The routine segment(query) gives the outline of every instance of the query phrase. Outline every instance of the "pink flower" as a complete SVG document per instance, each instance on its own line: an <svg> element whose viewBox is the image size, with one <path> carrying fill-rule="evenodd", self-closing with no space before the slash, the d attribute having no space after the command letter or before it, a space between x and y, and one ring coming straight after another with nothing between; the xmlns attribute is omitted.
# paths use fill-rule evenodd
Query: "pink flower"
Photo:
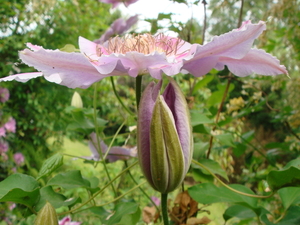
<svg viewBox="0 0 300 225"><path fill-rule="evenodd" d="M17 166L19 166L23 164L25 160L25 159L22 153L15 153L13 156L15 162Z"/></svg>
<svg viewBox="0 0 300 225"><path fill-rule="evenodd" d="M9 81L14 80L25 82L30 79L40 76L44 76L49 81L54 82L72 88L87 88L92 84L106 77L128 75L132 77L136 77L140 75L150 74L153 78L161 79L163 73L170 76L175 75L181 72L190 73L197 77L203 76L212 69L222 70L226 65L231 72L238 76L245 76L255 73L265 75L289 74L283 65L280 65L279 60L264 51L260 49L251 48L254 41L266 28L265 23L261 21L255 25L247 20L240 28L213 38L212 41L204 45L196 44L191 44L180 39L167 36L161 34L154 36L149 34L120 37L113 38L103 44L97 44L84 38L80 37L79 42L80 53L70 53L57 50L47 50L39 46L28 44L26 45L32 50L26 49L20 52L20 57L24 63L34 67L38 70L43 72L19 74L0 79L0 81Z"/></svg>
<svg viewBox="0 0 300 225"><path fill-rule="evenodd" d="M138 20L138 16L136 15L135 15L126 20L120 18L114 21L112 24L100 38L100 39L95 40L94 42L98 44L101 44L108 40L109 40L110 37L116 35L121 35L123 34L135 24L136 24Z"/></svg>
<svg viewBox="0 0 300 225"><path fill-rule="evenodd" d="M65 217L61 220L59 221L59 225L79 225L82 223L80 222L73 222L72 223L71 218L72 217L69 216Z"/></svg>
<svg viewBox="0 0 300 225"><path fill-rule="evenodd" d="M8 143L4 141L0 141L0 154L5 153L8 151Z"/></svg>
<svg viewBox="0 0 300 225"><path fill-rule="evenodd" d="M116 7L123 2L126 7L130 6L129 5L134 3L138 1L139 0L98 0L101 2L109 4L112 4L112 8L115 8Z"/></svg>
<svg viewBox="0 0 300 225"><path fill-rule="evenodd" d="M5 102L9 99L10 96L9 91L7 88L0 88L0 102L4 103Z"/></svg>
<svg viewBox="0 0 300 225"><path fill-rule="evenodd" d="M6 131L4 126L2 127L0 127L0 137L5 137L6 135Z"/></svg>
<svg viewBox="0 0 300 225"><path fill-rule="evenodd" d="M136 157L137 155L137 150L138 149L134 148L129 149L127 148L116 146L112 146L114 147L111 147L108 154L106 158L110 163L114 162L118 160L127 160L131 157ZM93 133L89 136L91 137L91 141L89 141L89 147L92 153L92 156L90 157L86 157L84 158L90 159L97 160L95 161L101 160L99 152L100 150L97 146L97 138L96 133ZM108 147L101 139L100 142L100 147L102 151L103 154L107 153Z"/></svg>
<svg viewBox="0 0 300 225"><path fill-rule="evenodd" d="M11 116L9 120L9 121L5 123L5 124L4 126L7 132L11 132L15 133L16 131L16 123L15 118L14 120Z"/></svg>

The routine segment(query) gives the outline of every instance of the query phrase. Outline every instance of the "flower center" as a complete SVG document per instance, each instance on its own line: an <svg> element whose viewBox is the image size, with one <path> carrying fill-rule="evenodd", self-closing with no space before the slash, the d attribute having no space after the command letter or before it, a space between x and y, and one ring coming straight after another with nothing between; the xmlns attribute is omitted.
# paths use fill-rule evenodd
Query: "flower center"
<svg viewBox="0 0 300 225"><path fill-rule="evenodd" d="M110 39L105 43L102 46L100 45L97 46L97 55L99 56L104 55L108 55L113 53L124 54L128 52L138 52L147 55L156 52L164 53L168 56L177 55L179 49L186 43L182 39L166 36L164 34L160 34L153 36L149 34L140 34L134 35L135 34L122 37L115 37Z"/></svg>

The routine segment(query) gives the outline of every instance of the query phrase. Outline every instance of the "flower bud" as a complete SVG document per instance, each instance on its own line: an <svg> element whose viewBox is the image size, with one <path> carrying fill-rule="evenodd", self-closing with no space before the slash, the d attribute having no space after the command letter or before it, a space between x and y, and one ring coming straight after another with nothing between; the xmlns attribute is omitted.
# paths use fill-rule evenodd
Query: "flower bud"
<svg viewBox="0 0 300 225"><path fill-rule="evenodd" d="M47 201L43 208L39 211L34 223L34 225L58 225L58 221L57 214L54 207L48 202Z"/></svg>
<svg viewBox="0 0 300 225"><path fill-rule="evenodd" d="M176 189L182 182L190 166L193 148L193 139L188 106L184 96L180 88L172 78L164 91L163 95L158 95L162 85L162 80L157 85L153 82L147 86L141 98L138 117L138 153L140 165L143 173L150 184L154 189L162 193L167 193Z"/></svg>
<svg viewBox="0 0 300 225"><path fill-rule="evenodd" d="M71 104L71 106L73 106L77 108L83 108L83 103L81 97L79 93L75 91L72 97Z"/></svg>

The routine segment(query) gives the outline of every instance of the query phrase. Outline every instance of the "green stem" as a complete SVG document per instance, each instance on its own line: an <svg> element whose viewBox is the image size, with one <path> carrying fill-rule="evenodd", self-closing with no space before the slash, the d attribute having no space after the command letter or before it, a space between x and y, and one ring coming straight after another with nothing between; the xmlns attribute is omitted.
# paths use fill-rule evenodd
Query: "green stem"
<svg viewBox="0 0 300 225"><path fill-rule="evenodd" d="M142 189L144 188L139 187L141 188L139 188L142 193L146 196L146 199L147 197L149 201L153 204L157 211L158 212L159 212L159 208L158 207L148 194ZM130 171L129 169L128 173L132 180L136 185L138 185L137 181L136 181ZM128 164L126 160L124 162L127 169L128 165Z"/></svg>
<svg viewBox="0 0 300 225"><path fill-rule="evenodd" d="M113 137L112 141L110 143L110 145L109 145L107 150L104 156L103 155L103 160L104 162L107 156L108 155L113 143L121 130L125 124L126 122L126 120L125 120L118 129L114 136Z"/></svg>
<svg viewBox="0 0 300 225"><path fill-rule="evenodd" d="M226 184L221 180L212 172L211 172L209 168L208 168L202 164L193 159L192 162L196 164L206 170L225 187L230 190L236 193L246 196L256 198L261 198L261 199L273 197L272 196L276 193L274 192L267 196L263 196L255 195L250 194L239 191L231 187Z"/></svg>
<svg viewBox="0 0 300 225"><path fill-rule="evenodd" d="M141 89L142 83L142 75L141 77L140 75L136 77L136 101L137 108L138 110L139 106L142 90L141 91L142 87Z"/></svg>
<svg viewBox="0 0 300 225"><path fill-rule="evenodd" d="M169 225L168 211L168 207L167 202L168 193L162 193L161 196L161 203L162 213L163 221L164 225Z"/></svg>
<svg viewBox="0 0 300 225"><path fill-rule="evenodd" d="M111 203L115 202L128 194L133 191L137 189L138 188L142 188L139 186L141 186L146 183L148 182L146 181L145 181L141 183L136 185L136 186L131 189L125 193L110 201L100 205L97 205L97 207L102 207ZM73 213L77 213L83 211L92 207L94 207L95 206L91 206L91 207L89 207L79 210Z"/></svg>
<svg viewBox="0 0 300 225"><path fill-rule="evenodd" d="M75 208L65 212L57 214L60 216L60 215L64 215L72 213L77 210L86 205L90 202L95 199L95 197L102 193L108 186L112 184L112 182L113 182L123 174L125 173L132 168L138 164L138 161L137 161L125 169L119 174L115 177L100 190L97 192L89 199L85 202L79 206Z"/></svg>
<svg viewBox="0 0 300 225"><path fill-rule="evenodd" d="M103 159L103 155L99 138L100 135L99 134L97 119L97 83L95 83L94 96L93 102L94 114L94 118L95 128L97 143L96 143L99 150L100 150L99 153L101 159ZM111 184L112 189L114 193L114 196L118 195L117 194L115 189L112 183L111 182L111 178L109 174L105 160L102 160L104 168L105 171L108 179Z"/></svg>
<svg viewBox="0 0 300 225"><path fill-rule="evenodd" d="M119 102L126 111L132 116L134 116L133 112L127 108L121 99L117 91L116 92L116 88L115 86L113 77L111 76L110 78L112 86L114 93L117 98Z"/></svg>

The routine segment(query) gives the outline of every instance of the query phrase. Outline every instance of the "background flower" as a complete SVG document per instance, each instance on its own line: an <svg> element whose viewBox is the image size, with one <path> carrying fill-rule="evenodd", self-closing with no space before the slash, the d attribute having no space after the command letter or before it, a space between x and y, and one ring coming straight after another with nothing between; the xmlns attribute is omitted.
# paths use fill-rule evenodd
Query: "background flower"
<svg viewBox="0 0 300 225"><path fill-rule="evenodd" d="M101 2L105 3L112 4L112 8L115 8L116 7L123 2L126 7L130 6L129 5L134 3L138 1L139 0L98 0Z"/></svg>
<svg viewBox="0 0 300 225"><path fill-rule="evenodd" d="M17 166L19 166L23 164L25 160L25 159L22 153L15 153L13 156L15 162Z"/></svg>
<svg viewBox="0 0 300 225"><path fill-rule="evenodd" d="M1 88L0 86L0 102L4 103L5 102L9 99L10 96L9 91L7 88Z"/></svg>

